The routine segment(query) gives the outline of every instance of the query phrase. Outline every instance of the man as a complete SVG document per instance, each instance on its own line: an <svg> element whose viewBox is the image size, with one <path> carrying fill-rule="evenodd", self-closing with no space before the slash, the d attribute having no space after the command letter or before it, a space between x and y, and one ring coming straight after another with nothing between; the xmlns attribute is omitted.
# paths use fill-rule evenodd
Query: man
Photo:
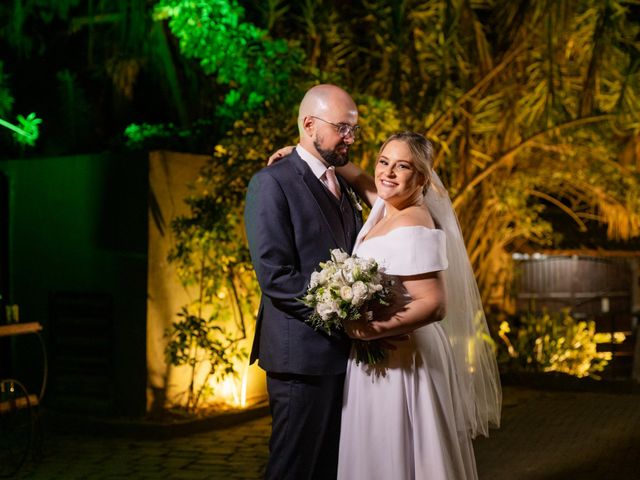
<svg viewBox="0 0 640 480"><path fill-rule="evenodd" d="M272 431L266 479L331 479L336 477L343 384L350 344L348 338L342 334L326 335L305 323L312 310L298 301L306 292L311 274L324 261L329 259L331 249L341 248L350 254L363 220L352 199L345 181L335 175L334 168L348 163L348 152L356 137L358 114L355 103L345 91L334 85L317 85L306 93L299 107L298 125L300 137L298 146L283 159L257 173L250 182L246 200L245 221L252 260L262 292L262 296L251 359L267 371L267 386L272 417Z"/></svg>

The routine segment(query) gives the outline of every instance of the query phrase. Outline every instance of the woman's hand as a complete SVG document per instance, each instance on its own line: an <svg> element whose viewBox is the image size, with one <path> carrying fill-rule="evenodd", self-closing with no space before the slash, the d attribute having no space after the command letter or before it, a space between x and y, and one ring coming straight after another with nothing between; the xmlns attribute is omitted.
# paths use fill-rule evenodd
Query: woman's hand
<svg viewBox="0 0 640 480"><path fill-rule="evenodd" d="M380 332L378 322L371 322L363 318L362 320L352 321L348 321L343 324L345 331L350 338L358 340L369 341L378 336ZM378 344L383 348L387 350L397 350L398 346L392 342L404 342L409 339L409 335L405 334L401 334L377 339Z"/></svg>
<svg viewBox="0 0 640 480"><path fill-rule="evenodd" d="M366 321L368 315L363 315L358 321L349 321L344 324L346 333L352 338L362 340L373 340L407 334L429 323L442 320L445 316L445 296L442 272L430 272L422 274L402 277L402 286L404 290L412 300L400 309L394 308L390 316L382 309L371 315L372 321Z"/></svg>
<svg viewBox="0 0 640 480"><path fill-rule="evenodd" d="M353 320L347 321L343 324L345 331L350 338L361 340L370 340L372 336L376 335L377 331L373 327L371 322L367 321L365 316L363 315L362 319L358 320Z"/></svg>
<svg viewBox="0 0 640 480"><path fill-rule="evenodd" d="M293 151L295 147L293 146L287 146L282 148L281 148L269 157L268 162L268 166L274 163L284 157L288 155Z"/></svg>

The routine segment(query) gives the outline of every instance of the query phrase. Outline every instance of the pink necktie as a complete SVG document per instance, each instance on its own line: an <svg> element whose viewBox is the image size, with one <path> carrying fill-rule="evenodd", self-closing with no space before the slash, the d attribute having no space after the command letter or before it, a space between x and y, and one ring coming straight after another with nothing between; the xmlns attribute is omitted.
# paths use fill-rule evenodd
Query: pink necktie
<svg viewBox="0 0 640 480"><path fill-rule="evenodd" d="M332 166L327 169L325 173L326 185L333 195L339 200L341 195L340 193L340 189L338 181L335 172L335 168Z"/></svg>

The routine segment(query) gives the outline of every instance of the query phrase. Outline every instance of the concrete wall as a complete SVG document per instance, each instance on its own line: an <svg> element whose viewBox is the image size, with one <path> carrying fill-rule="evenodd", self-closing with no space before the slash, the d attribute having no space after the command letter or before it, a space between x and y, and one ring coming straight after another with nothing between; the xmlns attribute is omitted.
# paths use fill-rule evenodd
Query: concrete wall
<svg viewBox="0 0 640 480"><path fill-rule="evenodd" d="M21 321L37 321L43 325L45 338L50 351L57 339L51 332L51 296L61 292L90 293L112 298L112 362L109 367L112 378L114 401L104 413L135 416L143 413L145 405L145 355L147 203L147 160L145 155L96 154L79 156L0 161L0 170L6 175L8 187L6 218L0 219L3 225L8 225L7 244L0 245L8 263L2 283L11 302L19 304ZM21 340L14 349L13 369L27 379L31 389L35 389L40 377L40 358L33 354L31 344ZM93 405L84 405L87 411L93 411ZM44 401L53 399L49 394Z"/></svg>
<svg viewBox="0 0 640 480"><path fill-rule="evenodd" d="M148 409L160 408L164 406L187 388L189 379L189 370L183 367L175 368L167 365L164 358L164 349L167 341L163 336L165 331L175 319L181 307L190 301L195 292L184 288L179 282L174 265L169 264L167 257L173 241L170 225L171 220L179 215L188 214L188 208L183 200L189 193L189 185L195 182L199 170L207 160L207 156L167 152L151 152L149 160L150 199L148 216L149 228L148 265L147 347L148 393ZM264 398L266 394L265 379L264 373L255 365L248 369L247 398L251 400ZM245 343L247 350L251 344L249 338Z"/></svg>
<svg viewBox="0 0 640 480"><path fill-rule="evenodd" d="M108 154L0 161L0 173L4 174L6 195L0 199L0 291L12 302L20 305L21 322L40 321L52 363L49 391L43 400L49 407L67 411L112 415L141 416L155 403L161 404L186 387L187 376L184 370L168 368L164 360L164 333L183 304L187 303L190 294L179 283L173 267L166 260L172 240L169 224L176 215L187 213L183 198L207 157L163 152L125 155ZM61 293L97 295L112 299L109 332L99 332L94 340L109 342L110 366L103 373L111 385L112 400L104 401L96 395L90 400L79 394L91 377L66 378L71 390L62 395L55 395L56 360L66 352L59 346L61 333L53 328L51 297ZM39 390L42 368L36 338L0 340L0 375L9 368L35 392ZM249 369L248 398L265 397L264 374L254 365Z"/></svg>

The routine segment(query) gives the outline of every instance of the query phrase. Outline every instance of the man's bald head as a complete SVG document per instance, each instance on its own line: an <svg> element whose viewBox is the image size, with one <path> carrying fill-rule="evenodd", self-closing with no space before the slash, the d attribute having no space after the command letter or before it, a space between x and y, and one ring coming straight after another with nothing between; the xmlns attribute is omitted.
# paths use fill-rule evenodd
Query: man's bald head
<svg viewBox="0 0 640 480"><path fill-rule="evenodd" d="M357 108L354 101L346 91L334 85L324 84L315 86L308 90L300 104L298 122L300 138L300 145L327 165L342 166L348 162L348 150L355 140L355 127L357 126L358 116ZM343 134L342 124L352 127L348 134Z"/></svg>
<svg viewBox="0 0 640 480"><path fill-rule="evenodd" d="M315 116L323 118L332 113L343 111L355 114L357 119L357 108L355 103L351 97L346 91L339 87L331 84L321 84L313 87L307 91L299 106L298 125L301 138L305 135L304 126L304 118L310 116ZM335 119L334 122L338 123L344 120L340 119Z"/></svg>

